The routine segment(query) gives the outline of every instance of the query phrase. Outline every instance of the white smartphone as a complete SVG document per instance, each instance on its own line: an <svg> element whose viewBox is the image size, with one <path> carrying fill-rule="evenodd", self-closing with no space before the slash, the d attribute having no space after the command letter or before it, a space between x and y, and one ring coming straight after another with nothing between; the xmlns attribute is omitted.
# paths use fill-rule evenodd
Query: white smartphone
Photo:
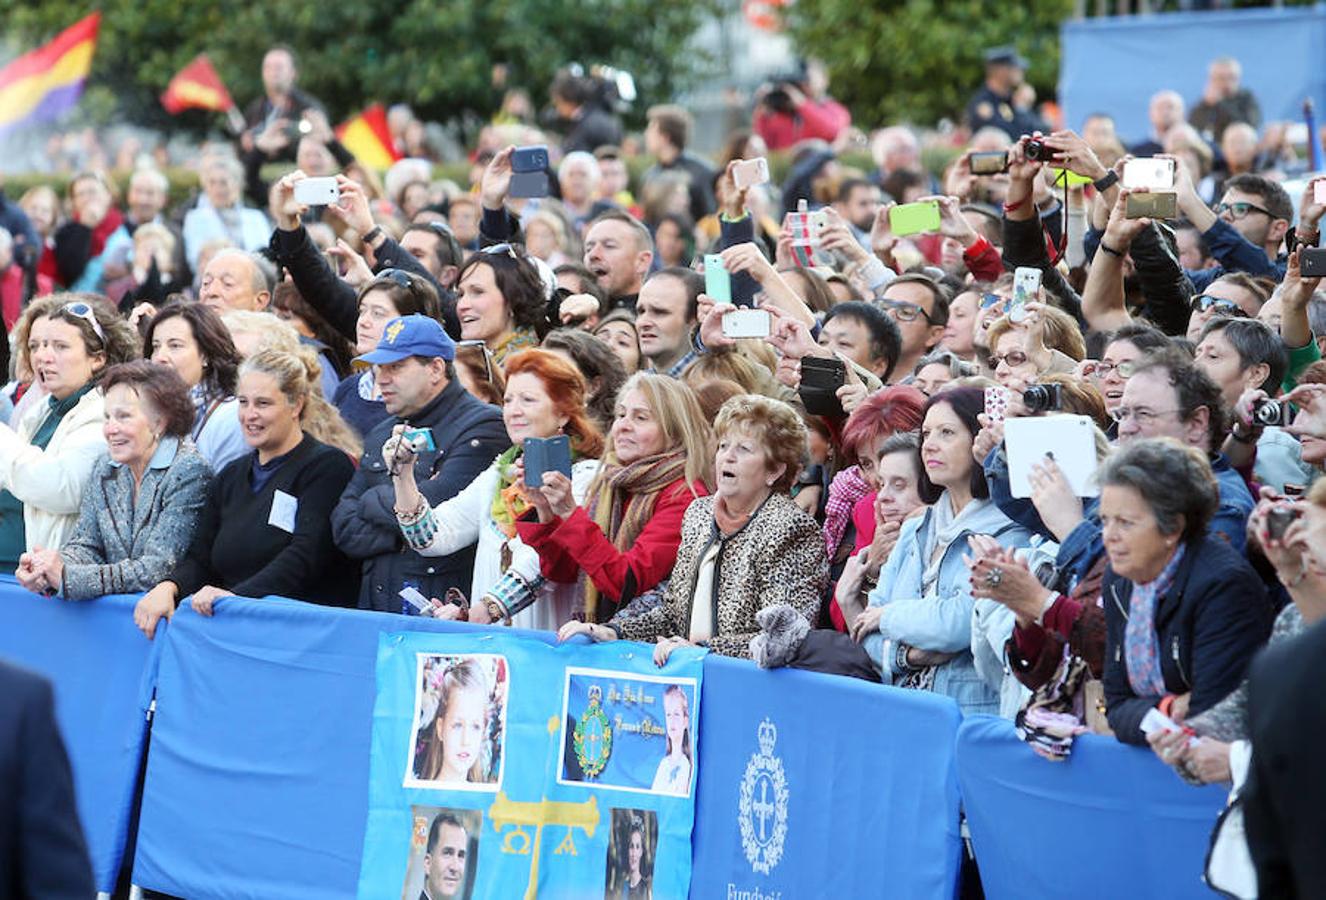
<svg viewBox="0 0 1326 900"><path fill-rule="evenodd" d="M722 318L722 328L724 336L730 338L767 338L771 332L771 316L766 310L758 309L738 309L724 314Z"/></svg>
<svg viewBox="0 0 1326 900"><path fill-rule="evenodd" d="M1042 280L1042 270L1035 267L1017 267L1014 274L1013 295L1007 315L1012 322L1019 323L1025 320L1027 316L1026 303L1038 301Z"/></svg>
<svg viewBox="0 0 1326 900"><path fill-rule="evenodd" d="M743 160L737 163L733 171L733 178L737 189L744 189L770 181L770 174L767 159L763 157L758 157L753 159Z"/></svg>
<svg viewBox="0 0 1326 900"><path fill-rule="evenodd" d="M1326 204L1326 180L1322 180L1314 183L1314 204Z"/></svg>
<svg viewBox="0 0 1326 900"><path fill-rule="evenodd" d="M297 203L306 206L323 206L336 204L339 200L339 189L335 177L308 177L294 183L294 198Z"/></svg>
<svg viewBox="0 0 1326 900"><path fill-rule="evenodd" d="M1130 190L1142 188L1152 191L1169 191L1175 188L1175 162L1171 159L1149 157L1133 159L1125 163L1122 176L1122 186Z"/></svg>

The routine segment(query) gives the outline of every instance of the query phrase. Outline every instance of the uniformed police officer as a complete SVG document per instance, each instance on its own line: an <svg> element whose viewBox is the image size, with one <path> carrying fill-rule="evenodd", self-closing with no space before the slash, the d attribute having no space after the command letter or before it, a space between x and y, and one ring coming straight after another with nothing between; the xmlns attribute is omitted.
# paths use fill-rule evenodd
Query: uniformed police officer
<svg viewBox="0 0 1326 900"><path fill-rule="evenodd" d="M1049 131L1044 122L1033 111L1017 108L1013 96L1023 81L1027 63L1012 47L1003 46L987 50L984 55L985 71L985 84L974 95L968 105L966 113L967 122L973 133L986 126L994 126L1006 132L1013 141L1036 130Z"/></svg>

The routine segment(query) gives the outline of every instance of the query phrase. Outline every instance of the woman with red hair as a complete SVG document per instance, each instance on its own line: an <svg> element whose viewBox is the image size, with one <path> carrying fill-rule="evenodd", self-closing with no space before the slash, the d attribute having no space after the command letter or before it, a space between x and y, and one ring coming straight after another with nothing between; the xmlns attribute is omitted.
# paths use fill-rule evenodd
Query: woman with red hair
<svg viewBox="0 0 1326 900"><path fill-rule="evenodd" d="M916 431L920 426L926 397L916 388L899 385L878 391L868 397L852 412L843 429L841 442L843 460L855 464L839 472L832 481L826 506L824 533L832 574L836 581L849 555L871 544L875 530L874 502L878 486L876 470L880 447L894 434ZM846 628L835 603L827 606L830 619L840 631Z"/></svg>
<svg viewBox="0 0 1326 900"><path fill-rule="evenodd" d="M525 440L565 434L570 438L572 458L571 492L577 504L583 502L599 465L604 440L586 409L586 385L578 370L556 354L539 349L513 354L506 362L503 418L513 446L456 496L431 508L418 490L413 473L414 455L401 439L404 426L398 425L383 448L383 458L393 461L396 514L405 539L412 548L426 556L443 556L475 546L475 564L468 618L472 623L504 622L531 629L554 630L572 617L577 586L548 582L541 576L539 555L518 537L516 520L533 509L529 490L524 483L523 455ZM433 598L433 614L440 618L463 618L464 604L441 602Z"/></svg>

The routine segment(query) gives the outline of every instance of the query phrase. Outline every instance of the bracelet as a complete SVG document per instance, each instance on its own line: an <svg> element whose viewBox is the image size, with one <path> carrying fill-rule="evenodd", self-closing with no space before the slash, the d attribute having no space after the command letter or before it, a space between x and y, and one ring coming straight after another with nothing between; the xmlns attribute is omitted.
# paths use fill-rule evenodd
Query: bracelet
<svg viewBox="0 0 1326 900"><path fill-rule="evenodd" d="M1117 258L1122 258L1125 254L1108 246L1102 238L1098 245L1099 249L1110 255L1111 255Z"/></svg>
<svg viewBox="0 0 1326 900"><path fill-rule="evenodd" d="M403 525L411 525L416 524L423 515L427 507L427 502L425 498L420 496L419 500L414 509L410 510L402 510L398 507L394 507L394 512L399 523Z"/></svg>
<svg viewBox="0 0 1326 900"><path fill-rule="evenodd" d="M1119 180L1119 176L1117 171L1111 170L1104 176L1092 182L1092 186L1099 192L1103 192L1114 186Z"/></svg>
<svg viewBox="0 0 1326 900"><path fill-rule="evenodd" d="M1249 433L1241 433L1237 424L1231 428L1230 435L1235 441L1246 445L1255 445L1259 439L1259 429L1253 428Z"/></svg>
<svg viewBox="0 0 1326 900"><path fill-rule="evenodd" d="M1005 213L1015 211L1026 205L1029 198L1024 197L1023 199L1011 204L1006 202L1003 205L1003 209Z"/></svg>
<svg viewBox="0 0 1326 900"><path fill-rule="evenodd" d="M375 225L362 238L363 243L371 246L376 239L383 234L383 229L381 225Z"/></svg>
<svg viewBox="0 0 1326 900"><path fill-rule="evenodd" d="M498 600L486 594L482 599L486 609L491 619L495 621L500 619L508 627L511 623L511 619L505 607Z"/></svg>

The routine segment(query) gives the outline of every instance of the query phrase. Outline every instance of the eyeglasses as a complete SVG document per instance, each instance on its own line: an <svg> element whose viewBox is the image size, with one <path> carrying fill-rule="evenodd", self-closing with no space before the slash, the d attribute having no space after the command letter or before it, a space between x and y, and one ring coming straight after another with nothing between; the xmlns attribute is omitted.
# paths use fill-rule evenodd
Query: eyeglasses
<svg viewBox="0 0 1326 900"><path fill-rule="evenodd" d="M880 302L886 313L899 322L908 322L915 321L919 316L923 316L927 322L933 324L931 317L919 304L902 301L882 300Z"/></svg>
<svg viewBox="0 0 1326 900"><path fill-rule="evenodd" d="M1195 312L1206 312L1213 309L1217 313L1233 316L1246 317L1246 312L1233 301L1204 294L1200 294L1190 298L1190 309Z"/></svg>
<svg viewBox="0 0 1326 900"><path fill-rule="evenodd" d="M1276 218L1269 210L1249 202L1240 201L1232 203L1221 202L1214 207L1214 211L1218 216L1228 211L1233 219L1240 220L1244 218L1251 212L1259 212L1271 218Z"/></svg>
<svg viewBox="0 0 1326 900"><path fill-rule="evenodd" d="M519 261L523 257L523 253L517 253L516 245L506 242L504 242L481 248L478 252L493 255L507 255L513 260Z"/></svg>
<svg viewBox="0 0 1326 900"><path fill-rule="evenodd" d="M1121 379L1129 379L1138 368L1138 364L1130 361L1116 364L1115 363L1099 362L1095 363L1092 371L1097 378L1106 379L1111 373L1116 372Z"/></svg>
<svg viewBox="0 0 1326 900"><path fill-rule="evenodd" d="M93 308L90 304L80 301L76 301L65 304L60 311L71 315L88 323L104 347L107 343L104 331L97 319Z"/></svg>
<svg viewBox="0 0 1326 900"><path fill-rule="evenodd" d="M1005 363L1011 368L1016 368L1026 364L1030 358L1023 351L1015 350L1003 355L991 355L991 362L996 370L1001 363Z"/></svg>
<svg viewBox="0 0 1326 900"><path fill-rule="evenodd" d="M1119 424L1123 424L1127 419L1132 418L1136 421L1138 425L1143 427L1155 421L1163 416L1179 414L1180 410L1176 409L1155 411L1144 407L1139 408L1120 406L1113 410L1109 411L1110 416Z"/></svg>
<svg viewBox="0 0 1326 900"><path fill-rule="evenodd" d="M483 340L475 339L466 339L456 343L457 352L463 349L470 350L476 349L480 351L484 362L485 380L490 383L493 381L492 368L492 355L491 351Z"/></svg>

